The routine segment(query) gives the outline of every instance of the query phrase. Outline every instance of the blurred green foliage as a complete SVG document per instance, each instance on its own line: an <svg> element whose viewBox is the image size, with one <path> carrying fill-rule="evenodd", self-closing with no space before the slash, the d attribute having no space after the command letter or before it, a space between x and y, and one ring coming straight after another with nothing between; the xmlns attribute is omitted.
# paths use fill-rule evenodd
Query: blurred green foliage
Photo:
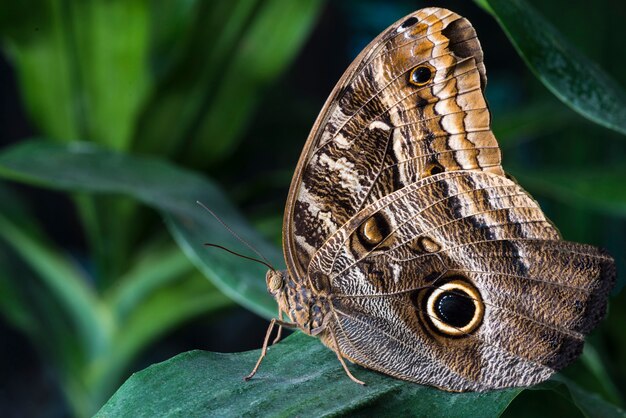
<svg viewBox="0 0 626 418"><path fill-rule="evenodd" d="M208 241L247 251L194 202L202 200L278 265L282 265L279 244L282 207L294 165L314 118L331 86L361 47L394 20L415 9L432 5L414 1L352 0L323 5L321 0L170 1L166 0L30 0L0 4L0 32L3 48L15 71L24 107L39 136L0 151L0 228L0 312L6 321L26 335L54 371L73 416L93 415L120 384L142 351L190 318L214 314L235 301L269 318L276 306L264 290L263 269L201 246ZM625 107L622 41L626 36L626 3L601 0L592 7L560 0L528 3L522 0L441 1L435 4L458 12L473 21L485 50L489 84L487 93L506 168L537 198L566 239L604 246L616 257L619 271L624 271L626 196L623 182L626 177ZM587 417L623 413L609 404L624 407L626 380L626 306L621 273L607 320L591 336L581 359L548 387L522 391L505 413L511 416L572 414L579 407ZM62 191L73 204L88 245L83 251L65 247L53 241L15 183ZM287 71L324 10L324 31L349 35L345 52L333 41L299 56L298 71ZM284 344L293 361L301 361L294 347L315 351L316 345L289 338ZM138 394L131 380L114 399ZM158 210L174 240L169 236L151 210ZM162 377L153 368L139 378ZM430 390L419 394L433 400L439 391ZM346 379L334 379L336 386L353 384ZM342 398L327 409L338 411ZM382 402L387 394L381 389L377 399ZM263 238L244 219L250 219ZM215 396L210 387L203 395ZM515 59L515 49L525 61Z"/></svg>
<svg viewBox="0 0 626 418"><path fill-rule="evenodd" d="M0 183L0 244L3 256L0 271L0 309L7 320L26 334L54 368L73 415L88 416L95 412L121 382L139 353L161 336L191 318L217 311L233 303L204 278L136 199L142 192L153 203L185 202L194 206L197 199L223 211L209 185L167 175L169 171L151 167L141 168L115 160L109 167L101 160L90 161L91 174L66 161L50 170L55 161L45 147L53 143L67 144L69 150L86 157L90 147L79 140L123 153L147 153L204 169L233 152L263 91L288 67L316 21L322 2L315 0L288 2L277 0L215 1L105 0L83 1L50 0L1 3L0 10L0 32L5 52L16 72L23 102L30 119L45 141L21 156L21 162L43 171L47 187L59 187L59 176L65 175L87 186L69 193L90 246L86 253L70 253L47 238L36 217L23 206L19 194ZM155 184L176 191L187 186L185 194L154 195ZM111 184L116 178L121 188L100 188L99 178ZM147 176L133 185L127 170ZM10 177L9 155L4 155L6 164L1 170ZM118 196L125 191L132 199ZM94 191L110 192L94 196Z"/></svg>

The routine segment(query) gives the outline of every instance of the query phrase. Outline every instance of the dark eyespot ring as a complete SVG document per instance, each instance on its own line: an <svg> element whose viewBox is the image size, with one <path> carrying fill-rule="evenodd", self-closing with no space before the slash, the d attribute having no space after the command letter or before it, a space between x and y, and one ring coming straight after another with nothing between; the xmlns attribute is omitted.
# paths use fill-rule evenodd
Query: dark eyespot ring
<svg viewBox="0 0 626 418"><path fill-rule="evenodd" d="M417 18L413 16L404 21L401 25L401 29L402 27L404 29L414 25L414 24L418 22L418 20Z"/></svg>
<svg viewBox="0 0 626 418"><path fill-rule="evenodd" d="M409 82L414 85L420 87L425 85L432 80L433 76L433 72L430 66L422 64L414 68L410 73Z"/></svg>

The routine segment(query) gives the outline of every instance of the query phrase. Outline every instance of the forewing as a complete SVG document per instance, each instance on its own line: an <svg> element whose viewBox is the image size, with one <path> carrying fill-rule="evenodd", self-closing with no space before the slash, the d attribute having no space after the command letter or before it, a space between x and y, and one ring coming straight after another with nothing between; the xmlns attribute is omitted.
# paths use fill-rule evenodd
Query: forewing
<svg viewBox="0 0 626 418"><path fill-rule="evenodd" d="M283 238L286 260L293 275L302 277L313 254L326 239L363 208L405 186L435 173L459 170L484 170L503 175L500 163L500 151L490 128L490 116L484 96L486 80L482 51L474 30L467 20L445 9L427 7L395 23L369 44L348 69L331 94L315 124L305 146L292 182L284 219Z"/></svg>

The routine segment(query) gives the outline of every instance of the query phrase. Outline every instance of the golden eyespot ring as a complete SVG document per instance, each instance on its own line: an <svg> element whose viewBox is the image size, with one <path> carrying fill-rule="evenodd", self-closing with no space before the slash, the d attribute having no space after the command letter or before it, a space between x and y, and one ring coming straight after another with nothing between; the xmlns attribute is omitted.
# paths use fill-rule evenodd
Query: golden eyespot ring
<svg viewBox="0 0 626 418"><path fill-rule="evenodd" d="M427 297L426 304L426 308L427 318L438 331L448 336L457 337L465 336L475 330L482 322L484 315L484 304L478 290L472 285L466 281L457 279L443 284L434 289Z"/></svg>
<svg viewBox="0 0 626 418"><path fill-rule="evenodd" d="M410 72L409 77L409 82L416 86L421 87L429 83L433 78L435 73L433 68L429 65L425 64L421 64L416 67Z"/></svg>

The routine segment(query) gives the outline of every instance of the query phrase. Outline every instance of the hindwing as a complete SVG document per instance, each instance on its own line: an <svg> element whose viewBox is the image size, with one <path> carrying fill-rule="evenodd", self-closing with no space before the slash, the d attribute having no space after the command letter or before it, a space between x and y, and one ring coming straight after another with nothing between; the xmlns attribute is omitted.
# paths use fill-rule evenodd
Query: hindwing
<svg viewBox="0 0 626 418"><path fill-rule="evenodd" d="M435 175L396 191L364 209L343 225L316 253L309 266L308 277L327 277L333 316L326 324L336 336L341 354L357 363L405 379L456 391L480 390L529 385L542 381L577 357L582 349L584 337L604 315L608 293L614 281L613 259L594 247L562 241L535 201L516 184L504 177L489 173L460 171Z"/></svg>

